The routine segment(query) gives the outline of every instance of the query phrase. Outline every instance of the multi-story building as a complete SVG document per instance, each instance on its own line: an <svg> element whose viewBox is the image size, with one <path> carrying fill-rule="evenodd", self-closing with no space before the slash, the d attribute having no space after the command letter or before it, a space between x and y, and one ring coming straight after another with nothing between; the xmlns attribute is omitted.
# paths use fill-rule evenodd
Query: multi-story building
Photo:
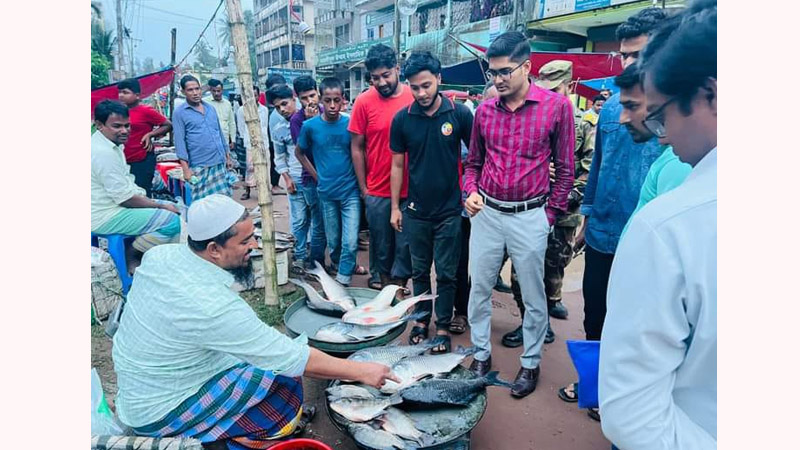
<svg viewBox="0 0 800 450"><path fill-rule="evenodd" d="M302 21L309 24L314 22L315 9L313 0L253 0L258 77L261 84L265 82L269 68L293 69L313 69L315 65L315 41L313 28L305 33L301 26ZM291 34L289 29L291 23Z"/></svg>

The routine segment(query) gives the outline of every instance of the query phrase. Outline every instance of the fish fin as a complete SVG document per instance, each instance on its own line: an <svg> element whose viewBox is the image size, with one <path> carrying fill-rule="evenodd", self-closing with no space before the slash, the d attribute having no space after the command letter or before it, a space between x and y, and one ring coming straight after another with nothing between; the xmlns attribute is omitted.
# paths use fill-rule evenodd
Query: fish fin
<svg viewBox="0 0 800 450"><path fill-rule="evenodd" d="M487 374L484 378L487 386L498 386L511 387L512 383L503 380L498 377L499 373L498 371L492 371Z"/></svg>
<svg viewBox="0 0 800 450"><path fill-rule="evenodd" d="M477 353L478 349L476 346L466 347L466 348L462 346L459 345L454 353L461 355L468 356L472 355L476 353Z"/></svg>
<svg viewBox="0 0 800 450"><path fill-rule="evenodd" d="M403 402L403 400L402 396L398 393L396 393L391 396L388 400L390 405L395 405L399 404Z"/></svg>
<svg viewBox="0 0 800 450"><path fill-rule="evenodd" d="M428 301L436 299L438 296L438 294L422 294L417 298L416 302Z"/></svg>

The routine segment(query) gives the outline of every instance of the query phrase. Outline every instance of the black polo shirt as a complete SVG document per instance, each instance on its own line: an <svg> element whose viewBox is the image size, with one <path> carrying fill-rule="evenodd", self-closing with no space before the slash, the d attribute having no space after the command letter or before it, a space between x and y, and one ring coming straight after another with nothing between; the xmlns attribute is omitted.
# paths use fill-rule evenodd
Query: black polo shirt
<svg viewBox="0 0 800 450"><path fill-rule="evenodd" d="M432 117L427 116L416 102L398 112L392 121L390 139L390 149L396 153L407 153L409 174L408 207L405 212L421 219L437 220L461 213L462 206L460 181L461 171L461 143L469 147L473 118L468 108L440 95L442 99L441 106Z"/></svg>

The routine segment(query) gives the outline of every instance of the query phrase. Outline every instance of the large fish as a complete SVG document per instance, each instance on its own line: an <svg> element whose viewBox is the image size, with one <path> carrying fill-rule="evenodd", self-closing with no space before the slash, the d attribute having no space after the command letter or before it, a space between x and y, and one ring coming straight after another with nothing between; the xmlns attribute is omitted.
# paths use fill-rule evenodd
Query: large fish
<svg viewBox="0 0 800 450"><path fill-rule="evenodd" d="M385 410L383 415L378 419L383 429L399 437L413 441L422 446L429 446L434 444L434 437L426 433L421 432L417 427L413 419L406 413L394 407L390 407Z"/></svg>
<svg viewBox="0 0 800 450"><path fill-rule="evenodd" d="M347 311L348 303L339 303L325 299L309 284L301 280L293 278L289 278L289 281L305 290L306 294L306 304L312 309L327 315L334 315L339 317Z"/></svg>
<svg viewBox="0 0 800 450"><path fill-rule="evenodd" d="M398 290L402 289L402 287L397 285L390 284L385 286L374 299L364 304L355 307L347 312L346 316L353 316L364 313L382 310L390 308L393 301Z"/></svg>
<svg viewBox="0 0 800 450"><path fill-rule="evenodd" d="M378 326L365 326L350 324L339 321L328 324L318 329L313 338L315 340L333 343L358 342L385 335L394 328L404 322L412 320L418 320L425 317L427 313L414 313L396 322Z"/></svg>
<svg viewBox="0 0 800 450"><path fill-rule="evenodd" d="M406 444L406 442L393 434L383 430L377 430L368 425L354 423L347 426L348 430L355 440L362 446L372 449L379 450L392 450L397 449L404 450L414 448Z"/></svg>
<svg viewBox="0 0 800 450"><path fill-rule="evenodd" d="M423 341L416 345L395 345L365 348L352 354L348 359L364 362L374 362L383 364L391 367L403 359L412 356L416 356L443 343L447 339L443 336L438 336L432 339Z"/></svg>
<svg viewBox="0 0 800 450"><path fill-rule="evenodd" d="M375 418L382 414L387 407L401 403L403 398L398 395L384 398L343 398L330 402L329 407L345 418L353 422L366 422Z"/></svg>
<svg viewBox="0 0 800 450"><path fill-rule="evenodd" d="M356 307L355 299L352 296L343 286L330 277L321 265L315 260L315 269L308 269L306 272L315 276L319 279L328 300L345 306L348 311Z"/></svg>
<svg viewBox="0 0 800 450"><path fill-rule="evenodd" d="M477 352L477 347L472 347L465 349L459 347L456 352L444 354L432 355L423 355L406 358L397 363L392 368L392 372L401 380L401 384L387 379L380 392L392 394L412 385L421 379L433 375L448 373L459 364L467 357Z"/></svg>
<svg viewBox="0 0 800 450"><path fill-rule="evenodd" d="M375 397L370 391L363 387L347 384L341 384L325 389L328 394L328 400L332 402L340 399L349 398L370 399L374 399Z"/></svg>
<svg viewBox="0 0 800 450"><path fill-rule="evenodd" d="M465 379L430 379L422 380L413 385L403 389L399 393L405 401L430 405L450 405L467 406L480 393L484 391L487 386L498 386L511 387L511 383L498 379L498 371L488 373L485 377L463 380Z"/></svg>
<svg viewBox="0 0 800 450"><path fill-rule="evenodd" d="M382 310L361 313L354 315L349 315L341 319L345 322L357 325L370 326L376 326L394 322L401 320L411 308L421 301L430 301L436 298L438 295L428 294L423 294L403 301L390 308Z"/></svg>

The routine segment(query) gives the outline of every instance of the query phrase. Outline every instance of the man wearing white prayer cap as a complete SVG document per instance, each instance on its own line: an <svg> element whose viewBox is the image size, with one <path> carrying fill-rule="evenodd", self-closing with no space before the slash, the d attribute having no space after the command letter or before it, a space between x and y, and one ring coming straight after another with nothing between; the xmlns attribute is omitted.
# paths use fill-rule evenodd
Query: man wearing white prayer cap
<svg viewBox="0 0 800 450"><path fill-rule="evenodd" d="M118 417L137 434L153 437L190 437L198 439L208 448L262 448L270 441L300 432L316 411L314 407L303 406L302 375L326 379L348 379L379 387L388 379L398 381L387 366L334 358L308 346L305 334L293 340L261 321L247 303L230 288L235 276L249 272L249 252L256 247L253 223L245 208L229 197L215 194L193 202L187 213L188 244L167 244L156 247L146 253L133 281L119 328L113 339L113 356L119 389L116 399Z"/></svg>

